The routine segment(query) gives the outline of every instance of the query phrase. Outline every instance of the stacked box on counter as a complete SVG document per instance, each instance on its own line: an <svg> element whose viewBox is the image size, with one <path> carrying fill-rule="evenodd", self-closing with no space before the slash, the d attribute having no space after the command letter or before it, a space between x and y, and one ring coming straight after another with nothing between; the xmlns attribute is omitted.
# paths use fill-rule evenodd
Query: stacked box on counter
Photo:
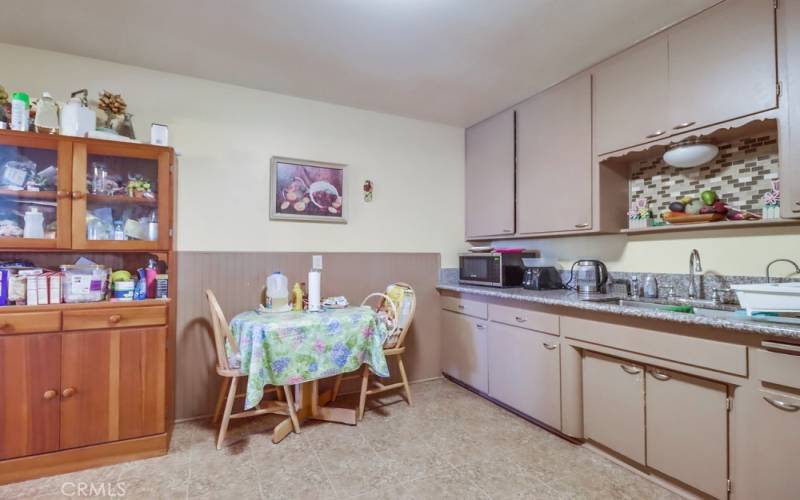
<svg viewBox="0 0 800 500"><path fill-rule="evenodd" d="M61 273L57 272L40 272L42 273L29 275L26 280L27 296L26 305L40 305L57 304L61 303Z"/></svg>
<svg viewBox="0 0 800 500"><path fill-rule="evenodd" d="M62 293L61 289L62 277L61 272L50 272L40 268L14 267L0 269L0 306L7 305L39 305L58 304L62 302Z"/></svg>

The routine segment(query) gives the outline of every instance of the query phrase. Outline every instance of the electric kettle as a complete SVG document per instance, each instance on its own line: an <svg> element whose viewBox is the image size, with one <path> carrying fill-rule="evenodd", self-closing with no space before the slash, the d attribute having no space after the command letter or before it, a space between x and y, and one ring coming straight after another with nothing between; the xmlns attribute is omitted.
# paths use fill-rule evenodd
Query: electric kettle
<svg viewBox="0 0 800 500"><path fill-rule="evenodd" d="M604 263L598 260L585 259L577 261L572 265L570 281L575 288L580 293L593 293L602 292L608 280L608 272Z"/></svg>

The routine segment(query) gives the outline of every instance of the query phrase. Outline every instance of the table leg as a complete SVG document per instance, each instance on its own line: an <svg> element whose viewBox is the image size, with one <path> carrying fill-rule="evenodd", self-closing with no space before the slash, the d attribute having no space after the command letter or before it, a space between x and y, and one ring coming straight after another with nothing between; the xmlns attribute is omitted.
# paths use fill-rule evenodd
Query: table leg
<svg viewBox="0 0 800 500"><path fill-rule="evenodd" d="M319 395L318 380L300 384L296 393L297 416L301 426L309 419L356 425L356 410L347 408L331 408L324 406L331 401L332 392L329 390ZM291 419L287 418L274 428L272 441L277 444L293 431Z"/></svg>

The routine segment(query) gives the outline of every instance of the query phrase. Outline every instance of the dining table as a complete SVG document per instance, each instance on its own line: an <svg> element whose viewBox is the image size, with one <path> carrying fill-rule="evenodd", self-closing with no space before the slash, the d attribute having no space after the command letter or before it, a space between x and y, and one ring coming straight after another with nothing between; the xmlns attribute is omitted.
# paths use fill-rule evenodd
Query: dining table
<svg viewBox="0 0 800 500"><path fill-rule="evenodd" d="M389 377L389 370L382 346L389 332L385 323L370 306L358 306L310 312L303 311L269 312L261 308L237 314L230 322L230 328L239 352L234 354L230 348L228 353L232 366L237 365L248 377L245 399L245 410L257 407L264 395L266 385L279 386L288 385L297 387L295 401L297 417L301 424L310 419L356 425L356 409L327 407L332 391L319 392L319 380L355 371L365 364L379 377ZM293 430L291 419L287 418L273 429L272 441L277 444Z"/></svg>

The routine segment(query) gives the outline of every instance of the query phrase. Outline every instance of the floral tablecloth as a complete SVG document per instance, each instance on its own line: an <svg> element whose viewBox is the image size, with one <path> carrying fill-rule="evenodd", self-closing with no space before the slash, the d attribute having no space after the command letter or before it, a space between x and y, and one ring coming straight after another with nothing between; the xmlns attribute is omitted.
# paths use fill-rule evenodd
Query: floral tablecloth
<svg viewBox="0 0 800 500"><path fill-rule="evenodd" d="M253 408L260 402L266 385L292 385L354 371L365 362L376 375L383 377L389 376L388 366L383 350L383 344L388 333L385 325L370 307L364 306L311 313L303 312L292 312L273 314L250 311L237 314L230 323L232 333L238 345L240 353L239 359L232 359L232 352L228 353L233 367L237 365L249 375L245 405L245 409Z"/></svg>

